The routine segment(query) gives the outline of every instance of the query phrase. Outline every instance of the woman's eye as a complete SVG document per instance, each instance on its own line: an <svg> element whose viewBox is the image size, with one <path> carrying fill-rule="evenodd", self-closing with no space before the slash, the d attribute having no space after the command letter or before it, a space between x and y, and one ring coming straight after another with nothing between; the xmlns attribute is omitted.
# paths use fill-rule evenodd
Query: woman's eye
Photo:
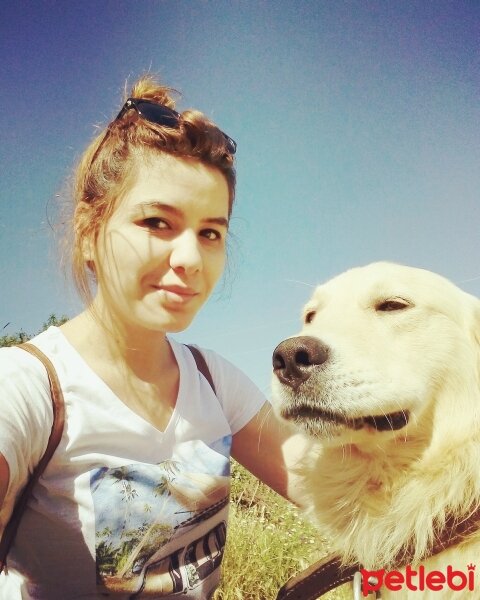
<svg viewBox="0 0 480 600"><path fill-rule="evenodd" d="M206 229L201 232L201 235L211 241L221 240L222 238L221 234L217 231L212 229Z"/></svg>
<svg viewBox="0 0 480 600"><path fill-rule="evenodd" d="M162 219L158 217L149 217L151 218L146 218L142 220L142 225L150 229L155 230L165 229L169 228L169 226L167 222Z"/></svg>

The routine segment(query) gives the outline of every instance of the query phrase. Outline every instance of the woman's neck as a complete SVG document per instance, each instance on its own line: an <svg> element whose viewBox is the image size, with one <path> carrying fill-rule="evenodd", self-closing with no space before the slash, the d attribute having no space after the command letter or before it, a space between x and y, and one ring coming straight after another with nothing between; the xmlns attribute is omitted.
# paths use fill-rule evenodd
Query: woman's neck
<svg viewBox="0 0 480 600"><path fill-rule="evenodd" d="M171 348L167 340L164 332L154 331L136 327L129 327L121 325L108 315L96 313L93 308L89 308L79 315L61 326L61 330L72 345L90 364L108 364L116 368L129 372L137 378L147 382L154 382L158 377L160 372L171 367L173 357Z"/></svg>
<svg viewBox="0 0 480 600"><path fill-rule="evenodd" d="M123 403L159 430L164 431L170 421L177 400L180 382L180 371L172 349L163 332L127 330L120 330L87 310L61 326L62 332L88 365L104 382Z"/></svg>

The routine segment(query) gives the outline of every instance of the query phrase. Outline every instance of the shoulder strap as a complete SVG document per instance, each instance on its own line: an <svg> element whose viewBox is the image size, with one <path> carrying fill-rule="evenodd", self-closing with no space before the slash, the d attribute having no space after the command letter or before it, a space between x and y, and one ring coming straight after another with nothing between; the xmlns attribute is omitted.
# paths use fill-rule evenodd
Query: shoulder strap
<svg viewBox="0 0 480 600"><path fill-rule="evenodd" d="M216 391L212 376L209 369L204 357L199 349L191 345L187 345L187 346L192 354L197 366L198 371L204 376L210 385L214 393L216 394Z"/></svg>
<svg viewBox="0 0 480 600"><path fill-rule="evenodd" d="M16 502L15 506L10 519L5 528L0 544L0 574L5 567L7 555L13 541L22 516L33 488L44 471L60 441L62 436L64 425L64 399L55 369L48 357L35 346L29 343L25 343L17 346L37 357L44 365L48 375L53 409L53 423L46 450L33 472Z"/></svg>

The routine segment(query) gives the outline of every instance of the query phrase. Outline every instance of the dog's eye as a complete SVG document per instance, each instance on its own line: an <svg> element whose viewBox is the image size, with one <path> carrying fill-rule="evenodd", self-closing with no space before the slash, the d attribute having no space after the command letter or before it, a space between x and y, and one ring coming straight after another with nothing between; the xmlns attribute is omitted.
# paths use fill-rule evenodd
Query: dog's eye
<svg viewBox="0 0 480 600"><path fill-rule="evenodd" d="M311 323L316 314L316 312L314 311L310 311L308 312L307 312L304 319L306 324L307 324Z"/></svg>
<svg viewBox="0 0 480 600"><path fill-rule="evenodd" d="M409 303L404 300L396 299L394 300L386 300L376 305L375 310L383 312L403 310L409 307Z"/></svg>

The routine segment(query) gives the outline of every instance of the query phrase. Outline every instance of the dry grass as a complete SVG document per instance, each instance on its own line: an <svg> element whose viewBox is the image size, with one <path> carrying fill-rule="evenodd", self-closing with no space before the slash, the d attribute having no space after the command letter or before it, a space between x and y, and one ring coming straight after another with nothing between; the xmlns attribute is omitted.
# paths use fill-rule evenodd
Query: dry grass
<svg viewBox="0 0 480 600"><path fill-rule="evenodd" d="M223 582L221 588L214 594L214 600L274 600L280 587L292 576L327 554L329 550L328 545L318 534L312 526L301 517L298 510L253 477L245 469L234 463L232 478L232 493L227 543L223 566ZM325 600L350 600L352 596L348 585L324 595Z"/></svg>

